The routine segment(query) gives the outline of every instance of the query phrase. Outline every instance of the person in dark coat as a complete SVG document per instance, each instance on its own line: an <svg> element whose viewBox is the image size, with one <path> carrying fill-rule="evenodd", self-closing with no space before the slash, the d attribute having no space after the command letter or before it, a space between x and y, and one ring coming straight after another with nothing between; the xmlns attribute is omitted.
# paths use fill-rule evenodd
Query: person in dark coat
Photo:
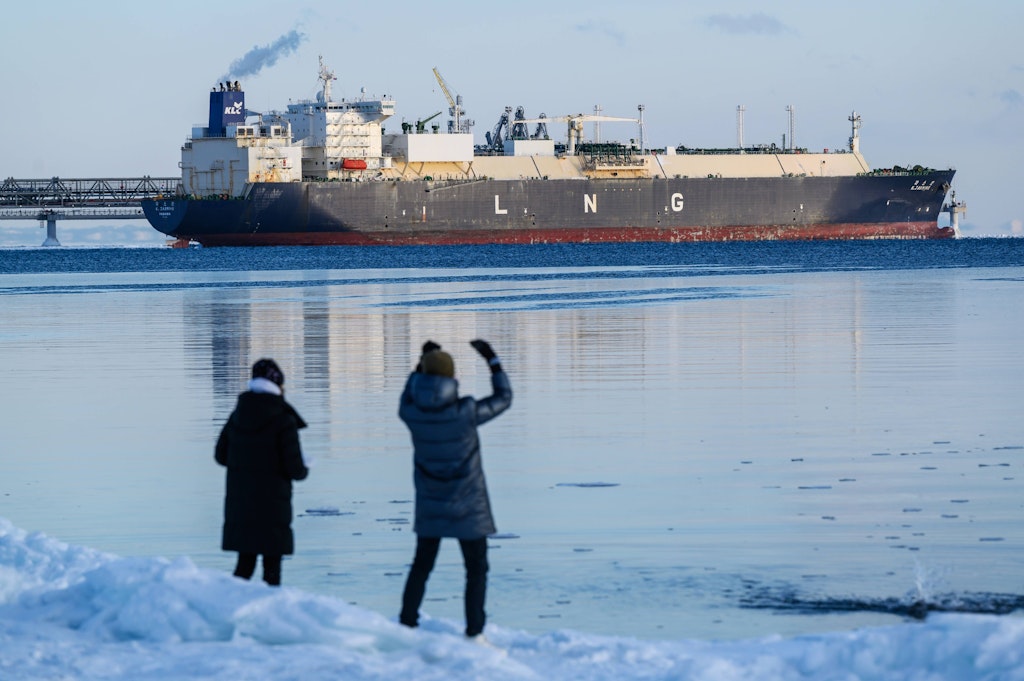
<svg viewBox="0 0 1024 681"><path fill-rule="evenodd" d="M309 473L301 452L298 430L308 426L298 413L283 397L284 374L272 359L261 359L254 364L248 391L239 395L237 405L222 429L215 448L215 462L227 467L222 550L239 552L234 576L251 579L259 555L263 556L263 579L268 585L280 586L282 556L294 553L294 539L292 529L292 480L304 480Z"/></svg>
<svg viewBox="0 0 1024 681"><path fill-rule="evenodd" d="M459 398L452 357L431 340L424 344L419 366L409 377L400 400L399 415L410 430L414 451L415 517L414 531L417 535L416 553L404 589L400 623L412 627L418 626L419 610L442 537L459 539L466 571L466 583L464 599L467 637L481 637L485 624L484 608L487 570L487 536L496 532L482 466L477 428L506 410L511 405L512 393L509 380L490 345L481 339L470 343L489 364L493 395L479 400L469 396Z"/></svg>

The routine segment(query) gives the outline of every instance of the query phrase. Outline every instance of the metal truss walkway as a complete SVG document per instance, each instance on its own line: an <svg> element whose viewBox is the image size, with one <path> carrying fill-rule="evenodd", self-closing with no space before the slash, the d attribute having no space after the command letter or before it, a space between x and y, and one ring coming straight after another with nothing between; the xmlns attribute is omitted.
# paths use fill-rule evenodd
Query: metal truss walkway
<svg viewBox="0 0 1024 681"><path fill-rule="evenodd" d="M60 245L56 233L56 220L61 219L139 219L144 217L141 205L141 199L177 194L181 178L154 178L146 176L139 178L64 179L56 177L48 179L22 179L8 178L0 184L0 220L36 220L47 222L47 236L43 246Z"/></svg>

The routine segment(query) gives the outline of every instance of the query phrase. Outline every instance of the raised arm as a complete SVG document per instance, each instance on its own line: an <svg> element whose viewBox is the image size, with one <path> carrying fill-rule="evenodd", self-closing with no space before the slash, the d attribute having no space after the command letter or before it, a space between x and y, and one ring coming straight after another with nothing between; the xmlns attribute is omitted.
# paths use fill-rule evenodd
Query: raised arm
<svg viewBox="0 0 1024 681"><path fill-rule="evenodd" d="M509 379L495 353L489 343L480 339L470 341L471 346L486 360L491 371L492 395L476 401L476 421L477 425L483 424L503 412L511 405L512 397L512 391Z"/></svg>

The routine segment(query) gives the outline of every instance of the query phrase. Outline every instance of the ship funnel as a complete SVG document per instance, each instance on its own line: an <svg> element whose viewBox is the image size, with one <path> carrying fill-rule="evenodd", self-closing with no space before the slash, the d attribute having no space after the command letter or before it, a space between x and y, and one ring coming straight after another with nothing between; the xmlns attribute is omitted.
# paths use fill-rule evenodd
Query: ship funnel
<svg viewBox="0 0 1024 681"><path fill-rule="evenodd" d="M229 125L242 125L245 121L244 93L241 89L238 81L221 83L219 88L215 88L210 94L209 123L209 137L222 137L226 135L226 130Z"/></svg>

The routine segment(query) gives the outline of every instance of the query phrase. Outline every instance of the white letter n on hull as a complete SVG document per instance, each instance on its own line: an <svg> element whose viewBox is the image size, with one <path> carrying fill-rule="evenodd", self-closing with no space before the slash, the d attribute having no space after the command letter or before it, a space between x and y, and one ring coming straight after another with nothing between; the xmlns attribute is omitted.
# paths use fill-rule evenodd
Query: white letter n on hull
<svg viewBox="0 0 1024 681"><path fill-rule="evenodd" d="M597 194L585 194L583 198L584 198L584 213L597 213Z"/></svg>

